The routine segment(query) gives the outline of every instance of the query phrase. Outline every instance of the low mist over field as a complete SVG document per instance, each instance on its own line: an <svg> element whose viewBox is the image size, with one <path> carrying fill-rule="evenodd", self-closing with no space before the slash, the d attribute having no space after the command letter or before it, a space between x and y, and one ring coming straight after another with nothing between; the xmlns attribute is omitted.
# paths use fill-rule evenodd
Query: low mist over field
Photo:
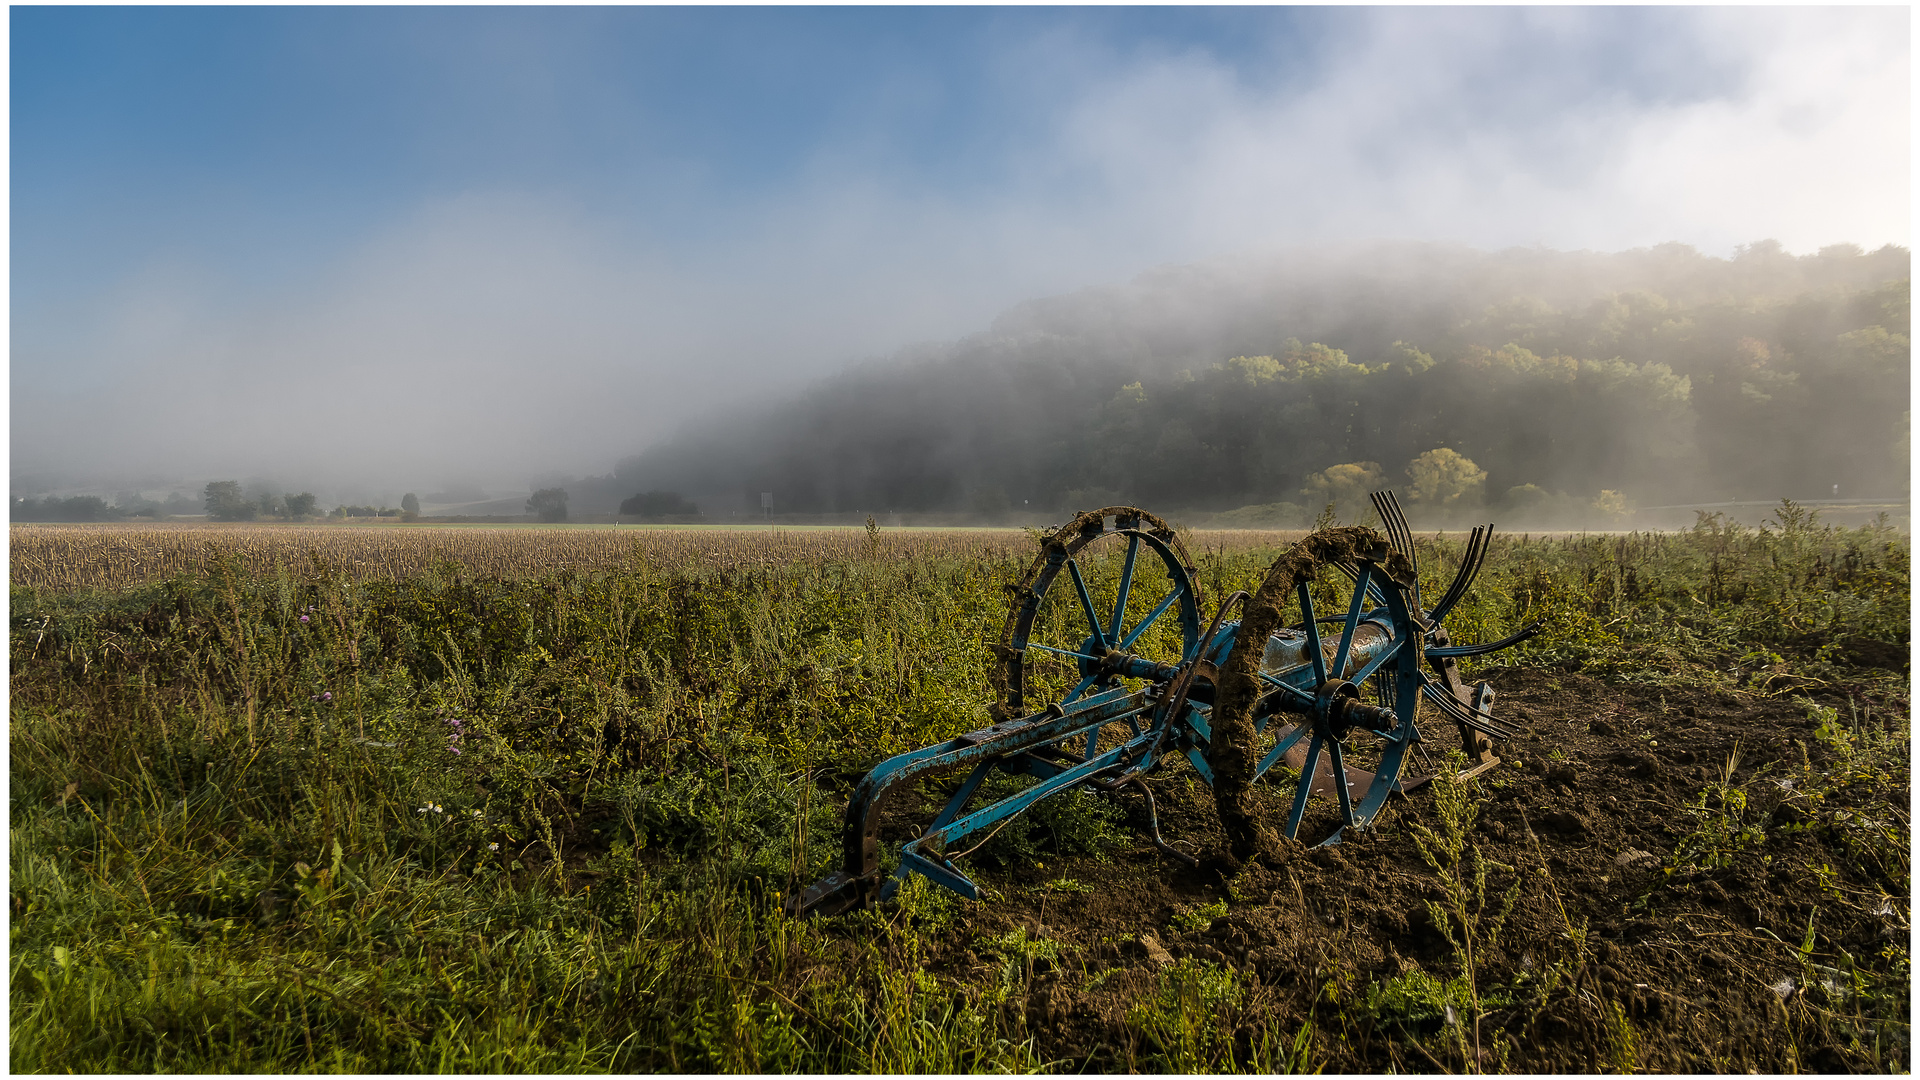
<svg viewBox="0 0 1920 1080"><path fill-rule="evenodd" d="M566 488L575 516L610 512L645 491L719 521L756 513L853 514L965 513L1003 522L1121 498L1235 524L1296 526L1369 485L1395 486L1436 520L1475 508L1602 524L1635 507L1776 499L1904 499L1908 484L1909 13L1903 9L845 9L42 9L13 13L12 489L21 495L180 496L193 513L208 481L383 509L408 493L471 514L518 514L534 488Z"/></svg>
<svg viewBox="0 0 1920 1080"><path fill-rule="evenodd" d="M1363 251L1298 251L1282 257L1170 269L1126 285L1022 306L982 333L915 364L861 369L820 385L797 402L687 436L622 463L609 490L673 487L747 498L769 488L800 512L925 510L958 506L1004 520L1125 501L1197 512L1241 509L1232 524L1305 526L1328 501L1357 515L1365 490L1394 485L1434 523L1493 507L1530 522L1624 523L1632 506L1743 500L1902 497L1908 485L1908 251L1839 246L1799 259L1759 244L1726 261L1673 245L1606 256L1519 249L1490 255L1457 248L1396 246Z"/></svg>

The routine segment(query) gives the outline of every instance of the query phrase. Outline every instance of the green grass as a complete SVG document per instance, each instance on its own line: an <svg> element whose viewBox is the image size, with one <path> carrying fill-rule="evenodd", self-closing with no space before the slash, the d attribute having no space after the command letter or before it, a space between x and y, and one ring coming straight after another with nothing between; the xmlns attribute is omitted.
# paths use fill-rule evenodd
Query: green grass
<svg viewBox="0 0 1920 1080"><path fill-rule="evenodd" d="M926 972L930 935L957 902L917 887L878 911L796 924L779 913L778 897L832 868L846 789L875 762L979 726L987 716L985 662L1024 558L922 561L842 559L775 565L477 577L454 565L400 581L357 582L321 570L187 577L120 592L11 591L11 1067L16 1071L1001 1071L1048 1067L1035 1034L1001 1005L1043 959L1047 942L998 938L986 976ZM1842 660L1827 641L1905 642L1908 546L1888 530L1831 530L1803 521L1761 533L1714 524L1676 536L1505 541L1455 622L1469 642L1543 616L1551 629L1501 662L1583 665L1626 679L1705 680L1781 694L1831 675ZM1229 971L1194 962L1168 970L1128 1016L1135 1043L1118 1053L1145 1068L1290 1070L1311 1067L1315 1033L1247 1035L1256 999ZM1006 861L1054 850L1099 853L1112 817L1065 801L981 858ZM1207 551L1198 574L1209 597L1256 583L1273 550ZM1885 749L1834 719L1868 780ZM1458 543L1422 541L1438 595ZM1408 1013L1434 993L1408 985L1373 1006Z"/></svg>

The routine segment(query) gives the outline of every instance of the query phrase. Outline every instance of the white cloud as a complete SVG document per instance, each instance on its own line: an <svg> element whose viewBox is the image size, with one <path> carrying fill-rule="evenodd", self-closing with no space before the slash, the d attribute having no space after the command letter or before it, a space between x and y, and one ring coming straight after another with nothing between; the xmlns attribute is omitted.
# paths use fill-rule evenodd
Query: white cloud
<svg viewBox="0 0 1920 1080"><path fill-rule="evenodd" d="M1686 37L1704 52L1699 65L1736 75L1726 93L1699 100L1663 100L1648 88L1589 83L1578 70L1560 80L1533 55L1576 45L1587 22L1606 13L1424 10L1377 18L1355 39L1328 43L1340 55L1325 79L1307 91L1250 89L1204 58L1185 56L1114 76L1084 96L1062 141L1111 195L1101 223L1155 222L1165 244L1199 252L1230 246L1381 237L1616 249L1678 239L1722 254L1743 241L1774 237L1799 252L1842 240L1871 245L1908 242L1908 54L1905 10L1699 11ZM1530 98L1547 108L1505 107ZM1499 115L1484 116L1492 96Z"/></svg>

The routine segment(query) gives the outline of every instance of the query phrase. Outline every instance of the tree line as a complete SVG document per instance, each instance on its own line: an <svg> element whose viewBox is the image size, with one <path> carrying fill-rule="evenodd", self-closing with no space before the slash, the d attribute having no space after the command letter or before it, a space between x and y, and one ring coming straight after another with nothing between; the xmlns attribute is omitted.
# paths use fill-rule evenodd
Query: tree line
<svg viewBox="0 0 1920 1080"><path fill-rule="evenodd" d="M1216 264L1165 271L1125 286L1026 305L929 359L869 365L825 381L778 409L706 424L622 462L604 487L686 491L755 508L759 492L775 490L787 512L970 510L988 516L1126 502L1189 511L1256 510L1307 517L1366 483L1387 483L1437 506L1567 506L1604 514L1637 504L1840 495L1903 496L1908 488L1909 252L1839 245L1799 258L1766 241L1721 260L1679 245L1608 255L1522 250L1489 254L1421 245L1282 260L1275 266Z"/></svg>

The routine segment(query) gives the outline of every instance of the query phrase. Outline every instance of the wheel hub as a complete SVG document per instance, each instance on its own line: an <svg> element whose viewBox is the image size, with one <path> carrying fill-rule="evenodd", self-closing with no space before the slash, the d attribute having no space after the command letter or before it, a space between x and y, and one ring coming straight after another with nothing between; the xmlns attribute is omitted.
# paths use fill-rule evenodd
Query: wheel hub
<svg viewBox="0 0 1920 1080"><path fill-rule="evenodd" d="M1329 679L1321 684L1316 693L1312 714L1313 723L1323 731L1327 738L1344 743L1356 725L1349 715L1350 705L1359 702L1360 692L1356 685L1346 679Z"/></svg>

